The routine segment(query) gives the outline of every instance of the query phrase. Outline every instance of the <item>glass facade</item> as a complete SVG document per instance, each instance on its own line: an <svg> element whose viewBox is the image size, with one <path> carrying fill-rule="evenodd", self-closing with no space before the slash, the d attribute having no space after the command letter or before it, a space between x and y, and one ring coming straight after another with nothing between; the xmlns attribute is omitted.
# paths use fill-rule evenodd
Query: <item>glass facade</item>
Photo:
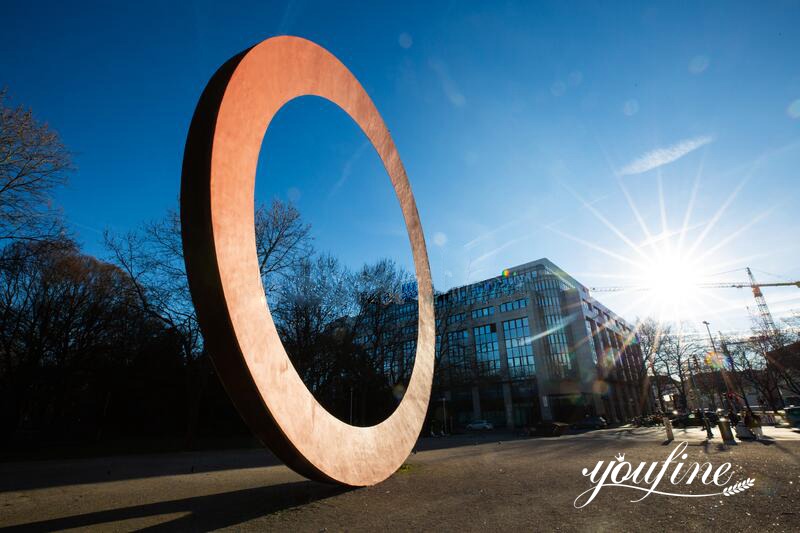
<svg viewBox="0 0 800 533"><path fill-rule="evenodd" d="M473 319L481 318L491 316L494 314L494 306L485 307L480 309L476 309L472 310L471 315Z"/></svg>
<svg viewBox="0 0 800 533"><path fill-rule="evenodd" d="M499 307L501 312L506 312L513 311L518 309L527 308L527 298L523 298L515 300L508 302L502 303Z"/></svg>
<svg viewBox="0 0 800 533"><path fill-rule="evenodd" d="M508 272L503 276L435 295L436 348L435 393L446 397L456 424L465 423L479 415L499 424L529 425L543 416L571 418L577 408L581 417L588 411L591 400L576 407L573 396L598 394L585 388L588 378L608 380L610 385L602 395L603 407L598 412L610 413L627 405L627 398L615 392L622 389L621 380L629 380L639 356L632 329L593 298L547 260L521 266L518 272ZM416 349L417 325L417 301L399 301L384 311L390 320L360 334L356 340L381 366L388 381L399 382L409 378ZM556 408L562 400L573 407L557 412ZM567 388L559 384L560 379L571 382ZM580 395L573 392L576 386L580 388ZM540 394L551 404L541 402Z"/></svg>
<svg viewBox="0 0 800 533"><path fill-rule="evenodd" d="M541 291L537 293L537 304L546 334L544 338L547 351L546 364L548 376L552 378L569 378L574 376L574 355L571 351L568 329L569 322L568 317L564 316L558 280L551 278L541 280Z"/></svg>
<svg viewBox="0 0 800 533"><path fill-rule="evenodd" d="M444 352L445 362L442 366L447 369L452 377L457 379L471 376L471 366L467 354L468 333L467 330L460 330L446 333L446 344L444 348Z"/></svg>
<svg viewBox="0 0 800 533"><path fill-rule="evenodd" d="M446 321L447 325L453 325L462 323L466 318L466 317L465 313L457 313L451 315L447 317Z"/></svg>
<svg viewBox="0 0 800 533"><path fill-rule="evenodd" d="M508 365L509 376L513 378L535 376L535 367L533 347L528 317L503 322L503 329Z"/></svg>
<svg viewBox="0 0 800 533"><path fill-rule="evenodd" d="M587 342L589 348L592 361L596 366L598 361L597 349L594 338L594 329L593 321L589 318L585 319L586 332L588 341Z"/></svg>
<svg viewBox="0 0 800 533"><path fill-rule="evenodd" d="M396 319L400 321L406 321L417 316L418 310L418 306L416 301L411 301L413 302L404 303L395 307Z"/></svg>
<svg viewBox="0 0 800 533"><path fill-rule="evenodd" d="M413 367L414 358L416 353L416 339L404 341L402 344L402 364L404 377L410 377L411 371Z"/></svg>
<svg viewBox="0 0 800 533"><path fill-rule="evenodd" d="M476 360L478 373L485 376L498 374L500 369L500 356L496 325L494 324L489 324L473 328Z"/></svg>

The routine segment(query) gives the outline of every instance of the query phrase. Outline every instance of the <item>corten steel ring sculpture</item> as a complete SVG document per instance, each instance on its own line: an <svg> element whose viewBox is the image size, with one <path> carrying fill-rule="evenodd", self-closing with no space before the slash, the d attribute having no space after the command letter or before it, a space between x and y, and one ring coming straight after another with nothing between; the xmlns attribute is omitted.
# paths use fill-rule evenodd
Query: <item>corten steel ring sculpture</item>
<svg viewBox="0 0 800 533"><path fill-rule="evenodd" d="M308 478L354 486L378 484L396 471L411 451L421 429L430 396L434 358L434 318L430 269L423 232L412 191L392 138L373 102L351 72L329 52L308 40L289 36L270 38L230 59L215 73L203 93L193 116L184 153L181 194L181 219L184 253L189 284L206 348L227 391L251 430L287 465ZM254 224L254 192L256 168L263 137L273 117L289 100L306 95L316 95L337 104L359 125L381 157L400 203L411 245L418 284L419 317L417 351L411 379L402 401L387 419L372 427L350 426L332 415L317 402L294 368L279 337L265 297L257 259Z"/></svg>

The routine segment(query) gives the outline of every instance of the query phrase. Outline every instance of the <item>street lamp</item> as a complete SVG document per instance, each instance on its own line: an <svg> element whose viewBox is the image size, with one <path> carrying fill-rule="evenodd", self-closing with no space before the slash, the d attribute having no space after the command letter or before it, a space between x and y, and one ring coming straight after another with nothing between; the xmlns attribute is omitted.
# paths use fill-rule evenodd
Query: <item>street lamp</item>
<svg viewBox="0 0 800 533"><path fill-rule="evenodd" d="M442 431L443 435L447 433L447 424L446 403L446 397L442 396L441 400L442 402L443 424Z"/></svg>
<svg viewBox="0 0 800 533"><path fill-rule="evenodd" d="M714 338L710 331L710 323L707 321L703 321L703 323L706 327L713 351L714 357L718 357L718 354ZM724 379L724 372L723 374L724 362L720 367L719 374L720 378L724 381L725 387L727 391L729 400L729 407L732 411L732 407L730 399L730 388L728 384L728 381ZM720 392L717 391L720 398L722 404L724 405L724 401Z"/></svg>
<svg viewBox="0 0 800 533"><path fill-rule="evenodd" d="M697 389L695 378L691 370L691 361L687 361L688 366L693 389L695 394L703 423L705 429L709 440L713 438L713 433L700 399ZM694 359L696 372L700 372L699 364L696 355L692 354L692 358Z"/></svg>

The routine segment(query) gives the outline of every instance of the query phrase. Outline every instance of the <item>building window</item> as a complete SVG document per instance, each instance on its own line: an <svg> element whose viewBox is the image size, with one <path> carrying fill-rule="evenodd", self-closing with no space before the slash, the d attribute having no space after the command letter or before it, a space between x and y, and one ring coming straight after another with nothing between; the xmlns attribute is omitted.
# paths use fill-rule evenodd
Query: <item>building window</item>
<svg viewBox="0 0 800 533"><path fill-rule="evenodd" d="M467 330L460 330L458 331L448 332L445 337L445 345L439 347L441 364L443 369L449 369L451 377L460 378L469 376L471 372L469 362L466 356L466 347L468 340L468 334Z"/></svg>
<svg viewBox="0 0 800 533"><path fill-rule="evenodd" d="M418 309L417 302L407 303L401 305L397 305L394 309L395 316L398 321L406 321L412 318L416 317Z"/></svg>
<svg viewBox="0 0 800 533"><path fill-rule="evenodd" d="M494 314L494 306L489 306L491 307L486 307L479 309L472 310L471 315L473 319L481 318L490 316Z"/></svg>
<svg viewBox="0 0 800 533"><path fill-rule="evenodd" d="M473 332L478 373L482 375L493 375L499 373L499 345L497 337L496 324L489 324L473 328Z"/></svg>
<svg viewBox="0 0 800 533"><path fill-rule="evenodd" d="M403 342L402 346L403 352L403 361L402 359L404 377L410 377L411 370L413 367L413 363L416 353L416 340L408 340Z"/></svg>
<svg viewBox="0 0 800 533"><path fill-rule="evenodd" d="M537 295L537 302L544 326L547 333L543 340L546 347L546 369L549 376L554 379L572 377L575 370L573 359L575 355L570 352L570 345L567 327L569 323L562 310L562 304L559 284L551 278L542 280L544 286Z"/></svg>
<svg viewBox="0 0 800 533"><path fill-rule="evenodd" d="M393 383L400 383L409 379L413 366L413 362L416 351L416 340L409 340L404 342L388 345L384 350L384 355L383 368L385 376Z"/></svg>
<svg viewBox="0 0 800 533"><path fill-rule="evenodd" d="M532 338L530 333L529 322L527 316L522 318L503 322L503 327L508 364L509 374L511 378L532 376L535 375L535 366L532 342Z"/></svg>
<svg viewBox="0 0 800 533"><path fill-rule="evenodd" d="M593 321L587 317L585 321L586 327L586 331L588 342L588 346L590 351L593 364L597 365L598 362L597 349L594 338L594 330Z"/></svg>
<svg viewBox="0 0 800 533"><path fill-rule="evenodd" d="M500 308L500 312L508 312L527 307L527 298L523 298L503 303L499 306Z"/></svg>
<svg viewBox="0 0 800 533"><path fill-rule="evenodd" d="M464 321L466 317L465 313L457 313L447 317L446 321L447 325L450 325L459 324Z"/></svg>

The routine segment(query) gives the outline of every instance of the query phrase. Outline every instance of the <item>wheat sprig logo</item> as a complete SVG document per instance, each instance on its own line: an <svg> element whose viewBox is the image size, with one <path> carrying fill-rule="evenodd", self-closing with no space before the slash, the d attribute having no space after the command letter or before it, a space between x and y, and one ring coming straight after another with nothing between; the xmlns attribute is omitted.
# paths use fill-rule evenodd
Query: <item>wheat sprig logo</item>
<svg viewBox="0 0 800 533"><path fill-rule="evenodd" d="M727 487L723 491L723 496L731 496L747 490L754 485L755 479L751 478L748 478L744 480Z"/></svg>
<svg viewBox="0 0 800 533"><path fill-rule="evenodd" d="M574 502L575 508L582 508L589 504L603 488L630 489L644 494L630 502L639 502L653 494L676 497L691 498L702 498L723 495L727 497L741 493L753 487L755 483L755 478L747 478L732 484L732 463L726 462L716 467L709 462L699 463L684 463L688 459L687 442L680 442L671 452L665 461L635 464L625 460L625 454L617 453L612 461L599 461L591 471L587 468L582 469L582 475L589 478L592 486L577 496ZM702 486L706 490L672 491L669 486L693 486Z"/></svg>

